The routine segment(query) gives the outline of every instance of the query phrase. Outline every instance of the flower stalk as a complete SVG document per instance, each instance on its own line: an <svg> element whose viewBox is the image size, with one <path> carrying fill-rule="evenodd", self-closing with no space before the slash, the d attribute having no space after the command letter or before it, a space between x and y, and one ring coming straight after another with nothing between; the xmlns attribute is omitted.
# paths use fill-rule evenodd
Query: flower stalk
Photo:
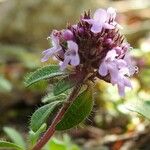
<svg viewBox="0 0 150 150"><path fill-rule="evenodd" d="M63 105L55 117L50 126L45 133L41 138L32 149L33 150L41 150L42 148L49 140L53 135L54 134L56 129L55 129L57 125L62 119L65 113L71 105L76 98L79 93L80 90L83 84L83 82L79 82L74 88L72 92L68 98L68 99Z"/></svg>

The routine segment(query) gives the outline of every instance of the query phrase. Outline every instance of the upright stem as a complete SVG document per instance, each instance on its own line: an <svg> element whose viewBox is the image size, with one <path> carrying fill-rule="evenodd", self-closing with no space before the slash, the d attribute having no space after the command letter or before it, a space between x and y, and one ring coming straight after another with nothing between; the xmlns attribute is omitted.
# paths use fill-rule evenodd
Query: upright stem
<svg viewBox="0 0 150 150"><path fill-rule="evenodd" d="M83 83L81 82L77 84L74 88L72 92L68 98L68 99L63 105L57 114L53 121L48 129L37 143L32 149L33 150L41 150L42 147L47 143L54 133L55 131L56 125L60 122L64 115L66 111L70 106L73 102L77 96L80 90Z"/></svg>

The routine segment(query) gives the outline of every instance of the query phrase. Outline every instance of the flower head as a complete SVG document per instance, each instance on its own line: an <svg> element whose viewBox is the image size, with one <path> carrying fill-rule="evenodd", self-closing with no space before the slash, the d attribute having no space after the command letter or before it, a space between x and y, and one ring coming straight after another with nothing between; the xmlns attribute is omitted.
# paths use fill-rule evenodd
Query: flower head
<svg viewBox="0 0 150 150"><path fill-rule="evenodd" d="M93 81L93 78L97 77L110 83L114 85L117 85L118 89L120 95L123 96L125 92L125 87L132 87L129 78L131 76L135 73L136 70L129 53L130 48L131 49L130 45L126 42L124 37L119 32L119 27L118 29L119 24L115 21L116 17L116 10L110 7L107 10L101 9L96 10L92 19L89 12L87 12L83 15L78 23L73 25L68 25L67 29L65 29L60 31L54 30L50 37L52 41L52 48L51 48L42 52L44 56L41 61L47 61L49 57L54 55L60 62L60 69L63 70L69 65L71 65L75 72L79 74L85 72L90 75L88 79Z"/></svg>

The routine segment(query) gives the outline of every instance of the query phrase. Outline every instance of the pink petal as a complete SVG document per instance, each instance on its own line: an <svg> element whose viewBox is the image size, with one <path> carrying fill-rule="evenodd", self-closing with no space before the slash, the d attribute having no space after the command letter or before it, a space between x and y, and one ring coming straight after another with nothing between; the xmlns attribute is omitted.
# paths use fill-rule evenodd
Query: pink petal
<svg viewBox="0 0 150 150"><path fill-rule="evenodd" d="M72 51L73 50L77 52L78 50L78 46L75 42L71 41L67 41L68 45L68 49Z"/></svg>
<svg viewBox="0 0 150 150"><path fill-rule="evenodd" d="M70 58L67 56L66 56L63 62L60 66L60 70L62 70L62 71L66 68L70 61Z"/></svg>
<svg viewBox="0 0 150 150"><path fill-rule="evenodd" d="M124 97L125 93L125 88L124 84L119 84L117 85L118 87L118 91L120 96L123 97Z"/></svg>
<svg viewBox="0 0 150 150"><path fill-rule="evenodd" d="M80 59L78 54L76 55L71 57L71 62L69 63L73 66L78 66L80 62Z"/></svg>
<svg viewBox="0 0 150 150"><path fill-rule="evenodd" d="M116 17L116 10L114 8L110 7L107 9L108 17L112 18L110 19L115 19Z"/></svg>
<svg viewBox="0 0 150 150"><path fill-rule="evenodd" d="M124 77L124 82L125 86L130 87L128 88L132 88L131 81L128 79L130 78Z"/></svg>
<svg viewBox="0 0 150 150"><path fill-rule="evenodd" d="M97 33L101 32L102 28L102 24L99 23L99 24L94 23L91 28L91 30L93 33Z"/></svg>
<svg viewBox="0 0 150 150"><path fill-rule="evenodd" d="M104 62L102 62L100 66L98 71L100 75L105 76L108 74L108 68L106 63Z"/></svg>
<svg viewBox="0 0 150 150"><path fill-rule="evenodd" d="M47 56L46 54L41 60L41 62L46 62L49 58L48 54Z"/></svg>
<svg viewBox="0 0 150 150"><path fill-rule="evenodd" d="M81 19L84 21L89 23L90 24L94 24L95 22L95 20L93 19Z"/></svg>
<svg viewBox="0 0 150 150"><path fill-rule="evenodd" d="M113 61L116 57L117 56L119 55L115 52L117 51L113 49L109 51L108 52L105 58L106 60Z"/></svg>
<svg viewBox="0 0 150 150"><path fill-rule="evenodd" d="M119 68L127 67L127 65L126 61L122 59L118 59L117 61L118 67Z"/></svg>
<svg viewBox="0 0 150 150"><path fill-rule="evenodd" d="M116 62L112 61L113 62L109 62L108 67L109 72L111 77L111 82L113 85L117 83L118 81L118 71L119 73Z"/></svg>
<svg viewBox="0 0 150 150"><path fill-rule="evenodd" d="M106 29L115 29L115 26L107 23L104 23L103 27Z"/></svg>
<svg viewBox="0 0 150 150"><path fill-rule="evenodd" d="M52 48L46 50L41 53L45 56L41 59L41 62L44 62L48 60L49 58L50 57L55 53L57 49L56 50L53 46Z"/></svg>
<svg viewBox="0 0 150 150"><path fill-rule="evenodd" d="M106 10L102 9L99 9L95 11L93 18L95 21L100 23L100 24L105 22L107 19L107 15Z"/></svg>
<svg viewBox="0 0 150 150"><path fill-rule="evenodd" d="M48 54L51 50L53 48L49 48L49 49L43 51L42 54L44 55Z"/></svg>

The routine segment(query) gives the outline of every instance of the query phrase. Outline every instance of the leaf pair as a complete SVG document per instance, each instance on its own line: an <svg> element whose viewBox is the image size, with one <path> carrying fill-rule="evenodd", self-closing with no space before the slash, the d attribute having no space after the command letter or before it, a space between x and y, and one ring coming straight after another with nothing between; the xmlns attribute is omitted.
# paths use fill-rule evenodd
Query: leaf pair
<svg viewBox="0 0 150 150"><path fill-rule="evenodd" d="M51 116L55 108L63 102L67 95L63 93L70 89L76 85L76 83L80 81L80 77L77 77L79 76L75 74L71 74L66 77L65 77L61 80L55 85L53 90L53 94L48 94L43 100L43 102L47 102L50 104L47 104L35 111L31 118L31 129L35 132L40 128L43 123L46 123L47 119ZM83 121L89 114L93 106L92 91L89 87L87 89L80 94L78 96L74 101L65 114L63 118L56 127L57 130L64 130L69 129L77 125ZM52 66L46 66L32 73L27 77L25 82L27 86L44 79L48 79L54 77L62 75L63 76L67 74L59 70L59 66L54 65Z"/></svg>

